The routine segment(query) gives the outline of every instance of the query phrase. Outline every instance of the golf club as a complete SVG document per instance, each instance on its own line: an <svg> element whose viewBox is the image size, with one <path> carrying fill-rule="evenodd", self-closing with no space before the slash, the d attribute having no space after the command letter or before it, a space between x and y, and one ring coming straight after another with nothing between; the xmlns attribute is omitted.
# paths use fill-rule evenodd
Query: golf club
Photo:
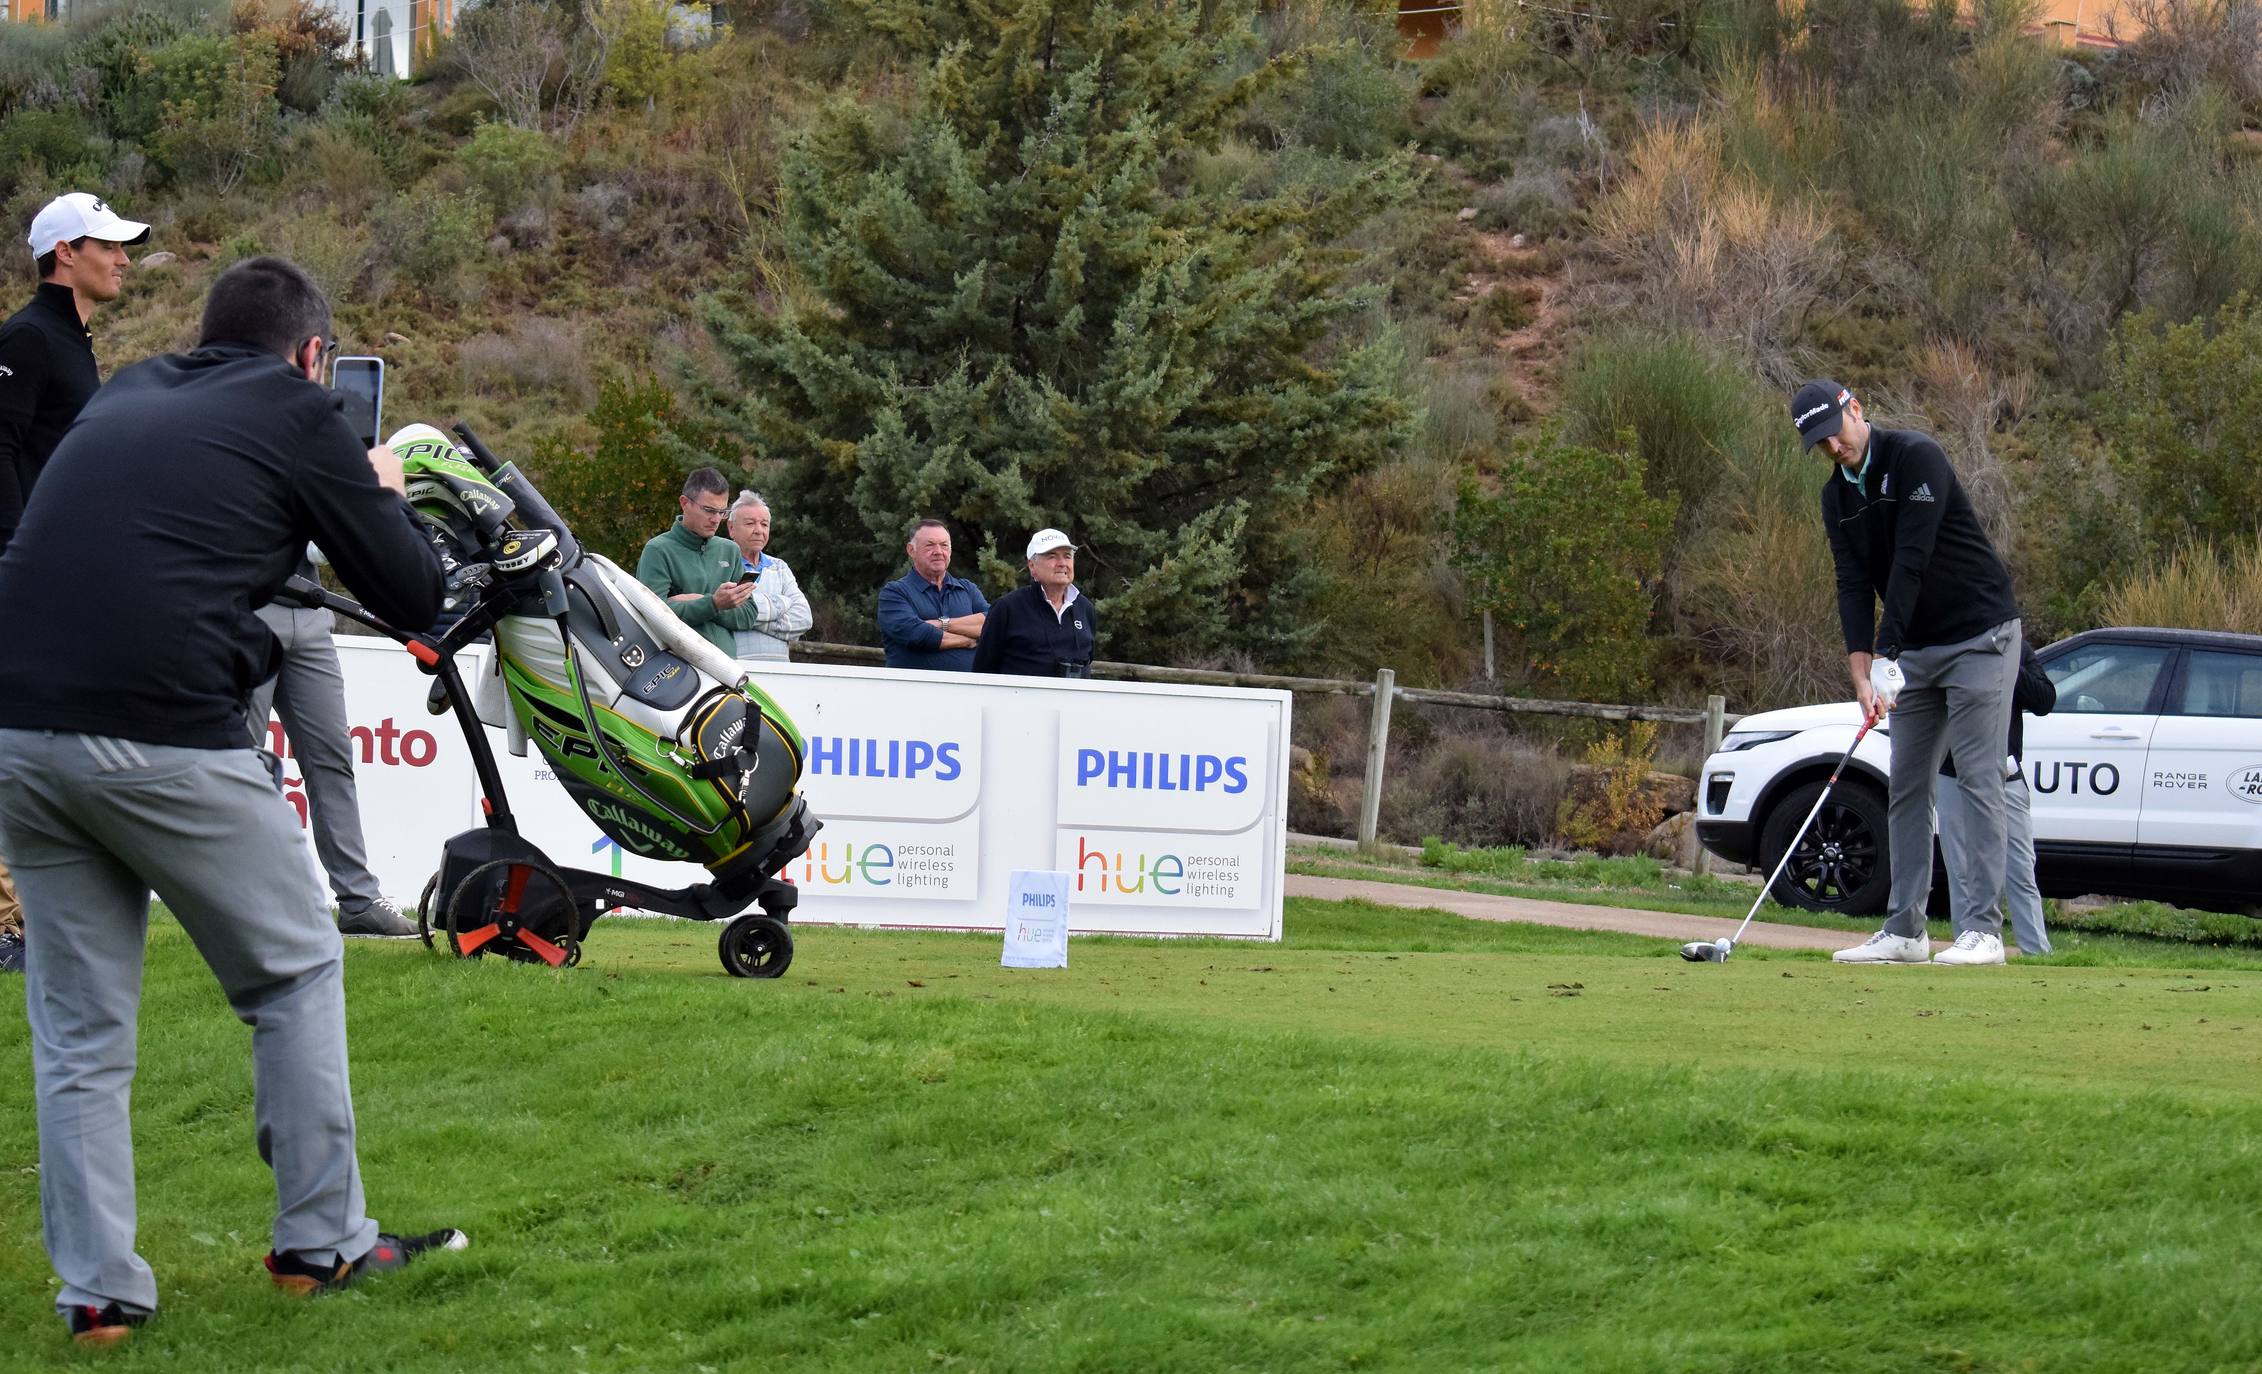
<svg viewBox="0 0 2262 1374"><path fill-rule="evenodd" d="M1725 963L1732 954L1735 942L1741 938L1816 819L1858 746L1881 717L1881 713L1874 708L1865 719L1845 753L1834 768L1812 808L1787 846L1781 858L1733 936L1710 941L1693 941L1683 945L1679 952L1686 961Z"/></svg>

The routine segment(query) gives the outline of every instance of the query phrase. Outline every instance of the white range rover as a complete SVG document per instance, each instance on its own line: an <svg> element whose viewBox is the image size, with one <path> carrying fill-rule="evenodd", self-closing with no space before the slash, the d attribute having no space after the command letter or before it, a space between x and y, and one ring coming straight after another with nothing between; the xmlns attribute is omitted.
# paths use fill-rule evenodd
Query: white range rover
<svg viewBox="0 0 2262 1374"><path fill-rule="evenodd" d="M2185 630L2109 629L2081 633L2037 652L2059 695L2053 714L2024 720L2024 761L2032 794L2038 882L2046 896L2103 894L2239 912L2262 909L2262 636ZM1739 720L1702 771L1697 826L1699 841L1721 858L1770 872L1859 727L1859 709L1850 701L1755 714ZM1859 915L1883 911L1890 887L1885 804L1891 717L1863 745L1774 889L1787 904Z"/></svg>

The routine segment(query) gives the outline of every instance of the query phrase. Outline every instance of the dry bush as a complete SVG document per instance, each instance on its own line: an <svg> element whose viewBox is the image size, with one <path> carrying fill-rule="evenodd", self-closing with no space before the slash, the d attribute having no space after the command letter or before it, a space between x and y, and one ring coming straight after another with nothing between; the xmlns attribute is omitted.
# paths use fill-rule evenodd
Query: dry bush
<svg viewBox="0 0 2262 1374"><path fill-rule="evenodd" d="M592 402L596 391L577 328L565 322L541 317L526 318L508 335L492 333L474 336L459 345L458 358L465 389L475 394L514 397L549 394L564 396L583 408Z"/></svg>
<svg viewBox="0 0 2262 1374"><path fill-rule="evenodd" d="M1784 445L1741 462L1722 487L1682 563L1684 587L1677 600L1691 614L1693 632L1709 652L1718 690L1741 712L1830 699L1846 693L1845 656L1838 624L1833 563L1815 495L1826 472L1819 464L1802 463L1795 446Z"/></svg>
<svg viewBox="0 0 2262 1374"><path fill-rule="evenodd" d="M1906 396L1888 393L1881 421L1894 412L1920 413L1928 419L1928 428L1942 441L1990 539L1998 549L2008 549L2016 541L2016 497L2010 473L1997 450L1998 426L2015 421L2032 397L2033 378L2024 373L2005 378L1990 371L1971 348L1955 341L1934 341L1918 350L1913 360L1913 392Z"/></svg>
<svg viewBox="0 0 2262 1374"><path fill-rule="evenodd" d="M306 270L333 306L362 299L362 287L377 254L371 232L365 222L340 220L325 212L288 219L275 226L267 238L270 249Z"/></svg>
<svg viewBox="0 0 2262 1374"><path fill-rule="evenodd" d="M2262 634L2262 539L2248 539L2225 551L2204 543L2185 547L2163 563L2130 577L2107 594L2103 606L2105 624L2215 630Z"/></svg>
<svg viewBox="0 0 2262 1374"><path fill-rule="evenodd" d="M2107 34L2125 43L2112 57L2115 71L2178 102L2214 84L2249 106L2262 101L2262 5L2255 0L2124 0L2107 14Z"/></svg>
<svg viewBox="0 0 2262 1374"><path fill-rule="evenodd" d="M1495 731L1480 733L1440 730L1431 747L1412 759L1399 761L1387 776L1378 828L1392 839L1411 844L1431 835L1469 846L1544 845L1551 841L1570 776L1571 762L1550 749Z"/></svg>
<svg viewBox="0 0 2262 1374"><path fill-rule="evenodd" d="M1717 128L1699 121L1652 124L1637 141L1615 186L1597 202L1589 216L1600 252L1636 278L1634 307L1653 323L1691 330L1731 345L1762 377L1788 388L1800 371L1787 352L1837 270L1840 256L1827 215L1811 206L1793 203L1726 166Z"/></svg>

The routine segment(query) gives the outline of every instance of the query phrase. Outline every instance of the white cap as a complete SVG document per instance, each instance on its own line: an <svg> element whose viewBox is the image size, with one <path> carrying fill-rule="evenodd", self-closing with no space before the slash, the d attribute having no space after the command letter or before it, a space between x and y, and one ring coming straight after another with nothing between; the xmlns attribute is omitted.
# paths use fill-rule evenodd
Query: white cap
<svg viewBox="0 0 2262 1374"><path fill-rule="evenodd" d="M1028 544L1025 559L1032 560L1044 553L1063 548L1073 551L1077 548L1062 531L1046 527L1033 535Z"/></svg>
<svg viewBox="0 0 2262 1374"><path fill-rule="evenodd" d="M151 233L149 225L120 218L104 201L89 193L78 192L63 195L47 204L33 220L27 240L35 257L49 253L59 243L67 243L86 237L121 244L138 244L147 240Z"/></svg>

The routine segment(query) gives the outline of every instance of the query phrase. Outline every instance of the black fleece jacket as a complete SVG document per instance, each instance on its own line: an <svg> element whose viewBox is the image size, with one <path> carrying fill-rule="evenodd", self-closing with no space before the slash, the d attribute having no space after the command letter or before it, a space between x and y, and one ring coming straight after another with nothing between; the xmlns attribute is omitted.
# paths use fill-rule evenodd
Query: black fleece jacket
<svg viewBox="0 0 2262 1374"><path fill-rule="evenodd" d="M73 290L57 283L41 283L31 302L0 325L0 551L4 551L21 519L29 493L61 437L100 385L90 333L79 316Z"/></svg>
<svg viewBox="0 0 2262 1374"><path fill-rule="evenodd" d="M273 354L249 345L214 343L186 354L160 356L123 370L87 405L48 463L15 538L0 563L0 727L62 730L194 748L248 747L244 705L250 689L276 671L281 647L252 611L272 599L315 541L342 580L374 613L402 629L424 630L438 614L442 592L441 566L404 499L380 486L335 397Z"/></svg>
<svg viewBox="0 0 2262 1374"><path fill-rule="evenodd" d="M1983 531L1970 500L1939 444L1919 432L1873 429L1867 471L1859 485L1846 479L1834 463L1821 494L1822 512L1835 563L1840 615L1846 650L1894 658L1907 648L1953 644L2018 616L2009 575Z"/></svg>

